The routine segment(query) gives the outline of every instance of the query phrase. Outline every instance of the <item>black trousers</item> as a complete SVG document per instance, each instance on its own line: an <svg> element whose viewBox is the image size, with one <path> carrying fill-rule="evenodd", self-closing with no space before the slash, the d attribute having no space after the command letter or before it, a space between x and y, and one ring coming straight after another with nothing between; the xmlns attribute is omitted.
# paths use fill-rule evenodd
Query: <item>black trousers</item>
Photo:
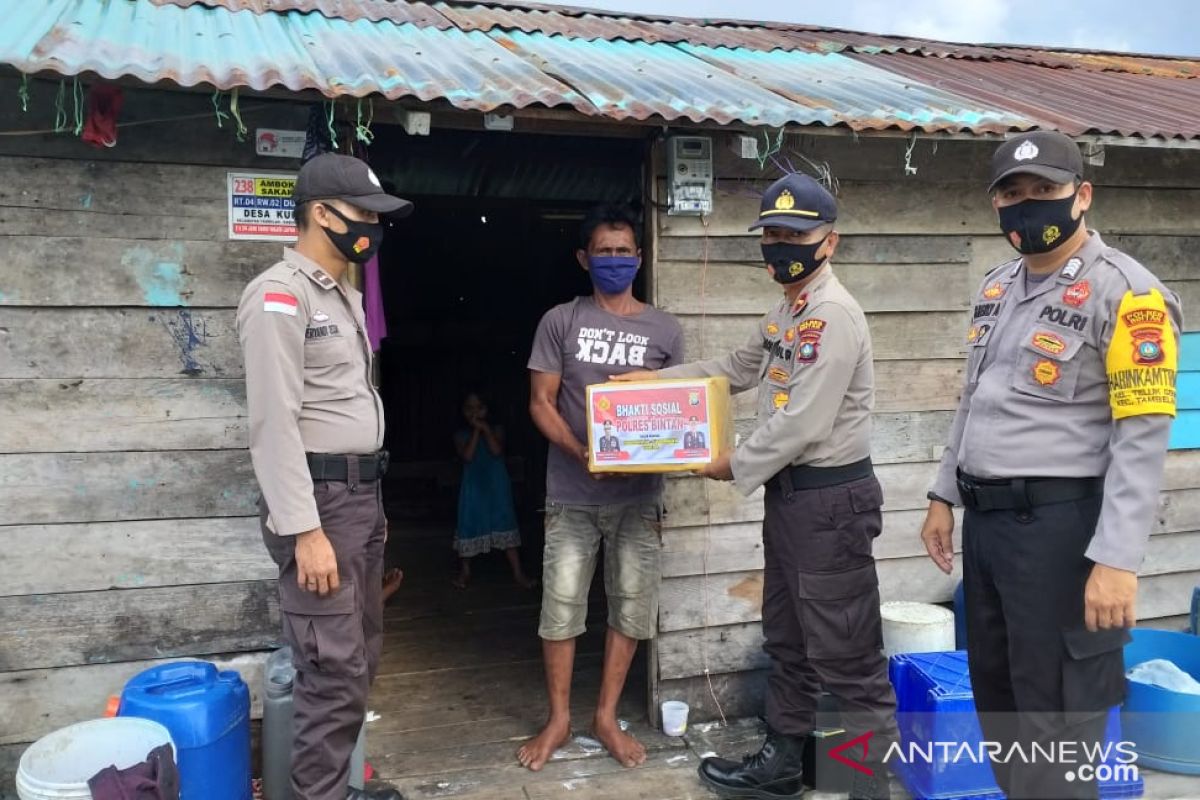
<svg viewBox="0 0 1200 800"><path fill-rule="evenodd" d="M1088 762L1085 743L1102 744L1108 709L1124 700L1125 685L1122 649L1129 637L1123 629L1087 632L1084 622L1084 591L1093 563L1083 555L1094 533L1103 499L1098 496L1076 501L1044 505L1027 510L966 511L964 518L964 575L970 676L985 741L1000 742L1006 755L1016 743L1026 754L1038 747L1078 749L1065 763L1052 763L1044 757L1029 764L1019 755L1004 763L992 761L997 783L1010 800L1040 800L1044 798L1098 798L1098 784L1076 778L1076 767Z"/></svg>
<svg viewBox="0 0 1200 800"><path fill-rule="evenodd" d="M763 626L766 641L763 648L771 659L766 708L768 725L781 733L800 736L812 733L822 684L837 700L848 740L870 731L869 760L879 760L896 737L895 696L888 677L887 661L883 654L878 579L871 546L881 531L882 490L874 476L834 486L795 491L769 483L765 500L764 542L765 558Z"/></svg>

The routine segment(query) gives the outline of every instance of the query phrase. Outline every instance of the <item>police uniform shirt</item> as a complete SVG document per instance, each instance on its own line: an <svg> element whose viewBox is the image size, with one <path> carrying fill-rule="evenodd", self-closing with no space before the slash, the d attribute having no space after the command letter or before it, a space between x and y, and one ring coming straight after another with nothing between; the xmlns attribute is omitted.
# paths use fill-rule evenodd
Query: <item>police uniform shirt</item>
<svg viewBox="0 0 1200 800"><path fill-rule="evenodd" d="M372 355L366 331L361 292L333 278L311 260L288 248L282 260L252 280L244 291L237 311L237 328L245 359L251 457L275 533L292 536L321 526L305 453L370 454L382 448L384 428L382 403L370 380Z"/></svg>
<svg viewBox="0 0 1200 800"><path fill-rule="evenodd" d="M726 376L734 393L758 386L758 424L755 431L736 449L731 462L735 485L747 496L788 465L843 466L869 457L874 384L871 341L865 318L860 306L826 265L794 303L785 300L762 318L758 329L744 346L724 357L670 368L657 373L662 378Z"/></svg>
<svg viewBox="0 0 1200 800"><path fill-rule="evenodd" d="M1022 260L1013 260L990 272L976 294L967 341L968 356L966 383L933 491L939 496L961 505L955 470L981 478L1104 477L1104 498L1097 530L1086 554L1093 561L1132 571L1140 566L1155 513L1174 408L1177 342L1182 323L1179 299L1138 262L1106 244L1094 233L1053 278L1027 285ZM1135 306L1152 301L1155 292L1159 311Z"/></svg>

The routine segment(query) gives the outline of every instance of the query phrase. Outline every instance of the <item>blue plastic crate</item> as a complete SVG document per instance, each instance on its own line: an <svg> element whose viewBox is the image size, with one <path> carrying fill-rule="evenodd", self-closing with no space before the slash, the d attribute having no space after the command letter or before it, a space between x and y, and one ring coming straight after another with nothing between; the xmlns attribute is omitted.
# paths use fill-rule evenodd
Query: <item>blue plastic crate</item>
<svg viewBox="0 0 1200 800"><path fill-rule="evenodd" d="M890 658L889 673L897 695L898 709L897 720L904 748L910 743L949 742L980 743L983 737L975 710L965 650L934 653L897 655ZM1004 800L1004 796L997 786L989 764L967 760L955 762L934 760L931 764L917 758L911 763L894 762L890 765L916 800ZM1141 778L1131 782L1102 782L1099 788L1101 798L1140 798L1145 790ZM1110 710L1106 732L1106 741L1115 743L1121 740L1119 708Z"/></svg>

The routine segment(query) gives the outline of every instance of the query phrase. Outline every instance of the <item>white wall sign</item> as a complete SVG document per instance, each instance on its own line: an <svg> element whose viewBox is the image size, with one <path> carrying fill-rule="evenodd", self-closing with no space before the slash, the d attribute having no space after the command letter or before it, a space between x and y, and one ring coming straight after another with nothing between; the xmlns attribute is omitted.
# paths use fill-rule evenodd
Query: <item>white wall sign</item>
<svg viewBox="0 0 1200 800"><path fill-rule="evenodd" d="M256 151L258 155L263 156L291 158L298 158L302 156L306 138L305 131L274 129L256 129Z"/></svg>

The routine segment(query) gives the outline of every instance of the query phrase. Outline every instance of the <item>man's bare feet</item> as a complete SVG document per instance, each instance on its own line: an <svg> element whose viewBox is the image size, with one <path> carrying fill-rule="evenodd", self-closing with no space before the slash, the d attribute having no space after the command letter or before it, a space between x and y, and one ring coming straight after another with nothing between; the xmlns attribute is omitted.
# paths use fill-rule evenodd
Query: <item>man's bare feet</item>
<svg viewBox="0 0 1200 800"><path fill-rule="evenodd" d="M517 758L521 765L535 772L540 771L557 750L564 746L570 740L570 720L568 716L561 719L550 719L539 734L520 748L517 753Z"/></svg>
<svg viewBox="0 0 1200 800"><path fill-rule="evenodd" d="M605 747L613 758L623 766L629 768L641 765L646 761L646 751L644 746L633 737L622 731L617 720L613 718L604 718L598 715L593 722L593 734Z"/></svg>
<svg viewBox="0 0 1200 800"><path fill-rule="evenodd" d="M394 568L384 573L382 592L383 603L386 604L390 599L399 589L403 581L403 573L399 568Z"/></svg>

